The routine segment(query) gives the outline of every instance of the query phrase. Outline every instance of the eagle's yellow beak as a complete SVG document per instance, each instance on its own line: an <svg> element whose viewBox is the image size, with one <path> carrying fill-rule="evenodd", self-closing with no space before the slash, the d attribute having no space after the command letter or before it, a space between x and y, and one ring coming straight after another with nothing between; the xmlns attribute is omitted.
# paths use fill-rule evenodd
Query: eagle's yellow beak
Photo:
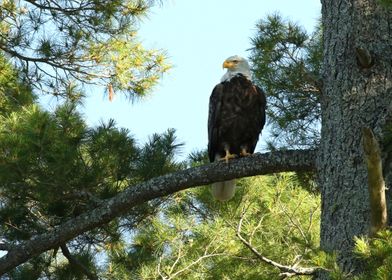
<svg viewBox="0 0 392 280"><path fill-rule="evenodd" d="M234 63L230 61L226 61L228 60L224 61L223 65L221 66L224 68L228 68L229 69L233 67L234 65Z"/></svg>

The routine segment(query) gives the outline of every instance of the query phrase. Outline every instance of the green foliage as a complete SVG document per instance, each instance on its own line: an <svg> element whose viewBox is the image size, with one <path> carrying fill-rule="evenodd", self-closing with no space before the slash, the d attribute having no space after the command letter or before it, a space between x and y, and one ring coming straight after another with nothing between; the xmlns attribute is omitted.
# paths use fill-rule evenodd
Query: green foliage
<svg viewBox="0 0 392 280"><path fill-rule="evenodd" d="M310 261L314 266L321 267L325 269L325 274L328 274L328 279L335 280L346 280L351 279L349 275L343 272L338 265L337 259L337 255L335 252L331 253L327 253L324 251L320 250L316 250L311 253Z"/></svg>
<svg viewBox="0 0 392 280"><path fill-rule="evenodd" d="M68 260L63 259L56 268L52 277L55 279L65 280L70 279L77 280L81 280L86 279L86 276L81 269L72 264ZM74 254L73 257L80 265L82 265L92 273L96 273L96 268L94 262L93 255L83 252L78 254Z"/></svg>
<svg viewBox="0 0 392 280"><path fill-rule="evenodd" d="M35 96L32 93L28 85L23 82L19 77L19 74L4 57L0 52L0 115L4 115L14 111L18 109L22 106L31 104L35 100Z"/></svg>
<svg viewBox="0 0 392 280"><path fill-rule="evenodd" d="M149 142L139 146L127 130L117 128L113 120L94 128L88 128L78 112L76 103L67 101L51 112L47 112L35 104L28 104L16 110L0 116L0 222L1 238L12 244L29 239L34 235L44 232L68 219L95 207L106 199L112 197L131 185L142 182L152 177L178 170L184 166L175 162L175 155L181 146L176 139L174 130L152 136ZM77 238L69 244L70 250L74 257L93 271L97 271L97 261L94 257L98 250L102 251L103 256L107 255L122 242L123 230L133 228L149 216L154 216L157 208L164 200L158 199L136 208L132 212L104 226L95 229ZM39 267L32 261L8 274L16 279L38 279L48 272L60 279L84 279L83 273L65 261L61 262L54 261L60 257L58 253L48 253L42 255L46 262L39 262ZM30 278L23 278L28 274Z"/></svg>
<svg viewBox="0 0 392 280"><path fill-rule="evenodd" d="M305 148L316 146L319 140L320 118L321 113L320 109L321 85L319 81L321 77L322 51L322 32L320 27L310 36L297 24L284 20L278 15L271 15L257 24L257 33L252 40L252 51L251 58L254 67L253 72L257 83L266 90L268 101L267 113L272 132L272 139L269 143L271 149L287 146Z"/></svg>
<svg viewBox="0 0 392 280"><path fill-rule="evenodd" d="M139 157L136 163L137 167L137 171L135 175L145 180L177 170L181 167L181 164L174 163L175 158L174 157L175 153L183 144L177 142L174 129L168 129L167 132L161 135L157 134L153 134L149 139L148 143L140 150Z"/></svg>
<svg viewBox="0 0 392 280"><path fill-rule="evenodd" d="M182 145L177 142L173 128L161 134L153 134L146 145L138 145L128 130L118 128L113 120L93 128L88 128L78 110L78 106L84 94L80 89L87 84L105 85L110 95L123 90L129 98L143 97L158 81L158 77L169 69L163 50L146 50L138 40L136 29L138 22L146 13L153 1L132 0L126 1L20 1L6 0L0 2L0 219L1 238L11 244L30 239L34 235L45 232L67 220L95 207L128 187L154 177L183 168L184 164L175 162L175 155ZM159 205L164 203L165 199L156 199L138 207L122 217L78 237L67 245L73 258L95 273L99 273L96 255L100 251L103 258L120 249L124 232L129 232L148 217L156 214ZM12 271L7 275L13 279L41 279L46 277L60 279L85 279L85 274L55 249L53 253L47 252ZM48 112L37 105L32 87L38 95L46 92L65 97L54 111ZM7 61L6 56L10 57L14 65Z"/></svg>
<svg viewBox="0 0 392 280"><path fill-rule="evenodd" d="M76 205L67 204L59 194L70 195L70 191L82 183L78 181L84 169L80 168L81 162L79 155L78 146L83 136L85 127L79 116L73 111L72 105L65 104L52 114L42 111L35 105L28 106L17 112L12 113L9 117L2 118L0 130L0 142L2 143L0 159L0 172L2 196L6 198L12 207L3 207L2 213L6 210L22 211L26 216L20 215L20 220L13 219L12 211L4 218L13 220L16 227L34 221L34 230L10 230L16 234L25 234L29 235L39 232L41 227L48 222L52 226L58 222L54 216L50 220L40 221L33 217L42 215L42 206L50 215L61 216L66 216L75 210Z"/></svg>
<svg viewBox="0 0 392 280"><path fill-rule="evenodd" d="M331 280L346 280L350 279L359 280L388 280L392 274L392 233L388 230L384 230L377 233L376 237L355 237L355 246L353 250L354 253L362 264L361 273L357 275L353 275L349 273L345 273L338 267L336 259L336 254L329 254L322 251L318 252L316 251L313 257L311 258L314 265L323 267L327 269Z"/></svg>
<svg viewBox="0 0 392 280"><path fill-rule="evenodd" d="M18 267L13 271L9 273L10 279L15 280L35 280L40 279L40 276L44 273L48 273L47 267L49 266L50 262L50 260L45 256L47 255L41 255L41 256L33 258L31 261Z"/></svg>
<svg viewBox="0 0 392 280"><path fill-rule="evenodd" d="M392 274L392 232L388 230L385 230L378 233L374 238L370 238L362 237L355 240L356 244L354 252L364 263L364 270L363 274L356 277L356 279L361 280L379 279L380 280L389 279Z"/></svg>
<svg viewBox="0 0 392 280"><path fill-rule="evenodd" d="M208 150L206 149L202 150L198 150L191 152L188 157L189 165L192 166L197 166L208 163L209 161L208 154Z"/></svg>
<svg viewBox="0 0 392 280"><path fill-rule="evenodd" d="M126 185L121 184L122 181L129 177L134 168L134 160L137 159L139 151L133 138L129 136L129 131L126 129L118 129L115 125L114 120L109 120L107 124L103 123L95 129L89 129L87 137L89 145L82 148L85 150L86 160L89 164L93 173L89 176L88 180L93 180L101 184L102 193L101 198L107 198L112 196ZM119 182L120 183L112 184L115 182Z"/></svg>
<svg viewBox="0 0 392 280"><path fill-rule="evenodd" d="M392 0L378 0L378 2L382 5L387 8L391 8L392 6Z"/></svg>
<svg viewBox="0 0 392 280"><path fill-rule="evenodd" d="M176 162L176 156L182 144L177 141L174 130L170 129L161 134L153 134L145 144L139 145L129 130L118 128L113 120L88 128L77 108L84 93L80 90L85 83L103 84L111 89L125 91L130 98L142 96L150 90L161 73L168 70L164 54L160 51L144 49L136 38L135 25L150 5L151 1L130 0L126 1L17 1L7 0L0 3L0 49L12 56L19 70L15 70L0 53L0 230L4 241L12 245L29 239L93 208L127 188L154 177L208 161L205 151L198 151L191 154L187 163ZM332 267L332 259L317 251L319 231L319 197L309 174L280 174L239 180L235 198L226 204L215 201L207 188L197 188L154 200L134 208L127 214L79 236L67 244L73 259L101 279L276 279L280 271L260 261L236 236L238 224L242 220L241 235L266 257L287 265L312 266L315 260L327 267ZM319 76L321 51L319 33L311 38L298 27L275 16L260 24L260 37L255 39L254 57L255 73L259 82L270 94L270 117L276 133L279 129L286 131L285 138L277 138L277 143L293 143L298 146L312 146L317 140L319 105L316 84L308 77ZM12 270L7 276L12 279L84 279L87 275L79 268L57 247ZM67 98L50 113L37 105L31 90L33 86Z"/></svg>
<svg viewBox="0 0 392 280"><path fill-rule="evenodd" d="M243 236L262 254L276 261L289 265L296 263L303 266L311 265L309 259L318 246L319 210L319 197L302 189L291 174L273 175L239 180L236 197L227 204L214 201L208 188L199 188L175 194L160 207L159 214L151 218L136 230L130 243L121 248L121 253L110 257L107 264L106 277L118 279L127 275L134 279L277 279L279 271L257 259L252 253L237 237L236 233L239 220L243 220L241 231Z"/></svg>
<svg viewBox="0 0 392 280"><path fill-rule="evenodd" d="M137 23L145 14L154 1L142 0L112 1L93 0L71 1L21 1L5 0L0 3L0 49L12 56L29 84L44 91L57 95L67 96L67 88L71 83L82 84L90 83L102 85L112 90L125 92L129 98L143 96L156 84L161 74L169 69L164 52L157 50L148 50L142 47L137 37L136 29Z"/></svg>

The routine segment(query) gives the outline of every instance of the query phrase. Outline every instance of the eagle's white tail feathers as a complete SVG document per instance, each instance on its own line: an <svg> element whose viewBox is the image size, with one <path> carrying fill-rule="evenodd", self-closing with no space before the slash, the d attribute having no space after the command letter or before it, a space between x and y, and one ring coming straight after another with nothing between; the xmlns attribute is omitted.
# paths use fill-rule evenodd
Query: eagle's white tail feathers
<svg viewBox="0 0 392 280"><path fill-rule="evenodd" d="M230 199L234 196L236 187L235 185L235 181L234 179L232 180L214 183L212 185L212 193L215 199L219 200L220 201L225 201Z"/></svg>

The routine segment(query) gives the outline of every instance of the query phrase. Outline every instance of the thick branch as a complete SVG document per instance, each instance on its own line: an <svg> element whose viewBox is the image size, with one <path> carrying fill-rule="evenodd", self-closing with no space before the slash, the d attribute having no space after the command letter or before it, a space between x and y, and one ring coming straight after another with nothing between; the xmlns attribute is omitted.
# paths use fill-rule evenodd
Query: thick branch
<svg viewBox="0 0 392 280"><path fill-rule="evenodd" d="M290 151L280 151L262 154L256 154L252 156L231 161L227 164L223 162L213 163L198 167L187 169L155 178L137 185L128 187L125 191L106 201L94 209L68 221L44 234L36 236L29 241L23 242L16 246L0 259L0 275L19 265L33 257L42 253L52 248L58 247L79 235L87 231L104 224L128 212L135 206L156 198L161 197L192 187L205 185L210 183L244 177L289 171L315 171L316 150L292 150Z"/></svg>
<svg viewBox="0 0 392 280"><path fill-rule="evenodd" d="M93 273L82 263L73 256L72 255L69 250L65 243L62 246L61 244L61 249L64 256L66 257L70 264L74 266L78 269L84 274L85 274L88 279L93 280L98 280L98 277Z"/></svg>
<svg viewBox="0 0 392 280"><path fill-rule="evenodd" d="M386 227L387 223L387 210L385 194L385 183L382 172L382 162L380 149L377 141L371 129L369 128L363 128L363 145L366 163L367 163L368 177L368 187L370 199L371 217L371 223L370 234L373 235L378 231Z"/></svg>

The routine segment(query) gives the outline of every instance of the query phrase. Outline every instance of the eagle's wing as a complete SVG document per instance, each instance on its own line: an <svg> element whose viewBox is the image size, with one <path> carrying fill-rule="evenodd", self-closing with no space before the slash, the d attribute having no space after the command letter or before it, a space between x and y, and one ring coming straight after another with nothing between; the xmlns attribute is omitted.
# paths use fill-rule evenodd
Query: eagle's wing
<svg viewBox="0 0 392 280"><path fill-rule="evenodd" d="M263 90L257 86L255 86L256 90L258 93L260 105L260 113L261 115L259 123L259 128L258 126L260 133L263 128L265 124L266 120L266 98L265 94Z"/></svg>
<svg viewBox="0 0 392 280"><path fill-rule="evenodd" d="M210 162L214 162L216 152L218 148L217 146L219 142L219 135L220 119L222 100L222 95L223 85L218 83L214 88L210 97L209 104L208 128L208 153Z"/></svg>
<svg viewBox="0 0 392 280"><path fill-rule="evenodd" d="M241 143L237 145L242 145L246 147L248 153L253 153L255 149L261 132L265 124L266 118L265 110L266 106L266 98L264 92L260 88L253 84L249 83L248 85L244 87L245 93L242 95L248 97L243 99L245 103L243 110L242 118L242 122L246 123L245 129L241 130L242 138Z"/></svg>

